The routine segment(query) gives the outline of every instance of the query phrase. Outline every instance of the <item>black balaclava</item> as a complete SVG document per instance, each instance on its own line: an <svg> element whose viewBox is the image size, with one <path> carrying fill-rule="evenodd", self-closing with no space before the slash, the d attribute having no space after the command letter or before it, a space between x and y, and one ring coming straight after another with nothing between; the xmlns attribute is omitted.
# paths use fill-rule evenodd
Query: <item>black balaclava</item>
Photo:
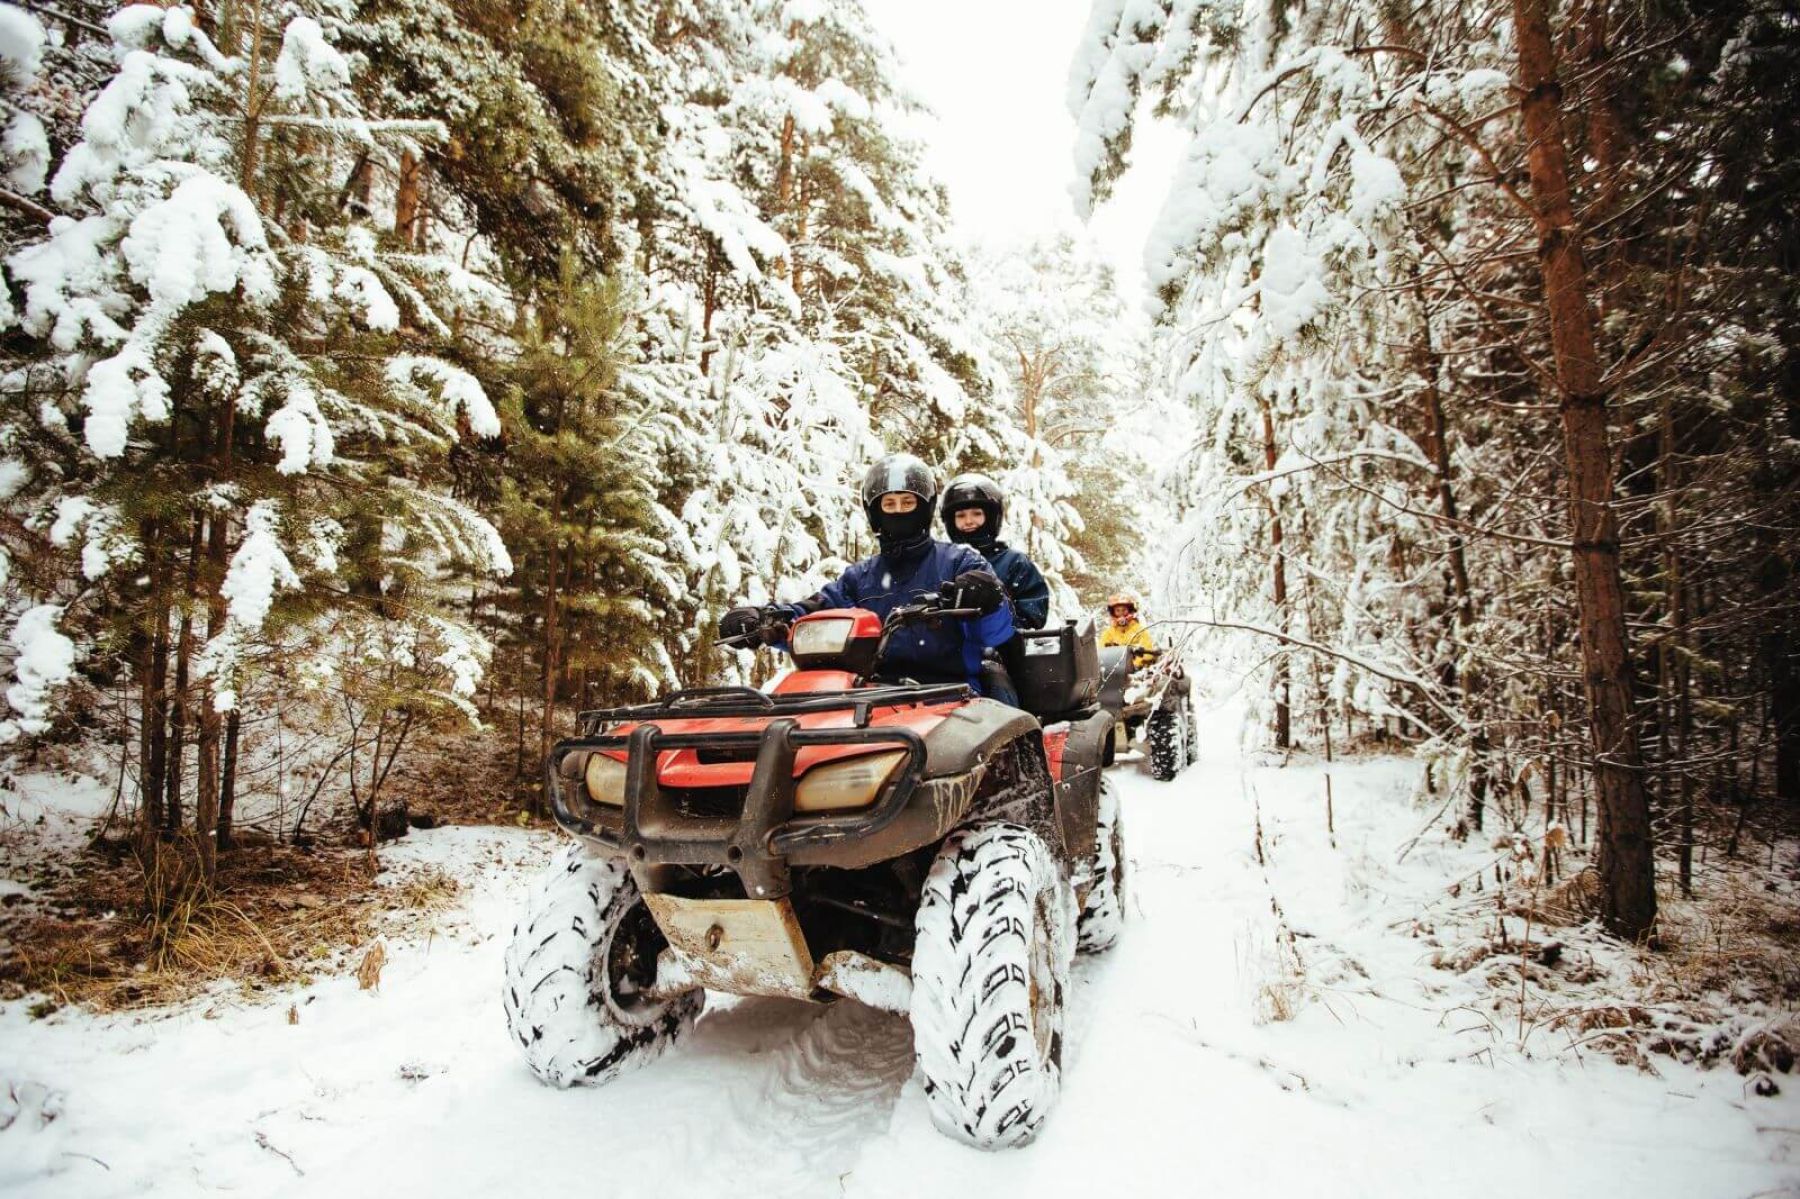
<svg viewBox="0 0 1800 1199"><path fill-rule="evenodd" d="M877 510L875 514L876 526L875 530L882 554L898 566L907 566L921 557L931 541L929 527L932 514L928 506L922 503L908 513L888 513Z"/></svg>

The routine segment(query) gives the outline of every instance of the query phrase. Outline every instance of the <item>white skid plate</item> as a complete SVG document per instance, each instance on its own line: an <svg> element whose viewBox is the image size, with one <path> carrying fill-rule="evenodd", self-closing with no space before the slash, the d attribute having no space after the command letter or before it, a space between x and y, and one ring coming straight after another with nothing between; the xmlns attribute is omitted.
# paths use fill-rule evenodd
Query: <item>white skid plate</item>
<svg viewBox="0 0 1800 1199"><path fill-rule="evenodd" d="M734 994L812 998L814 965L790 902L785 898L777 900L698 899L656 894L644 897L670 945L659 958L658 979L676 980Z"/></svg>
<svg viewBox="0 0 1800 1199"><path fill-rule="evenodd" d="M697 987L741 995L779 996L809 1000L819 999L822 991L851 998L875 1008L903 1013L910 1007L911 977L904 969L853 951L837 950L815 965L789 900L697 899L651 894L645 899L670 945L659 955L656 993L672 995Z"/></svg>

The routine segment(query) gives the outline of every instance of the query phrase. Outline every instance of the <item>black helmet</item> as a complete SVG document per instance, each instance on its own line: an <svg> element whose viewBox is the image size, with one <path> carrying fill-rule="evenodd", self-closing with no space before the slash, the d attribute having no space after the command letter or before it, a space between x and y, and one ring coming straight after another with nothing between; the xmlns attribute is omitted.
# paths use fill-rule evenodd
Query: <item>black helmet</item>
<svg viewBox="0 0 1800 1199"><path fill-rule="evenodd" d="M874 463L865 474L860 489L860 499L872 529L879 533L884 529L879 504L881 496L894 492L905 492L915 495L919 501L919 510L925 514L924 522L928 526L932 506L937 494L935 478L924 462L912 454L898 453L886 456Z"/></svg>
<svg viewBox="0 0 1800 1199"><path fill-rule="evenodd" d="M954 478L945 489L941 505L941 513L947 536L954 542L984 541L998 538L1005 512L1004 495L999 485L989 477L978 473L964 473ZM955 511L969 507L979 507L986 515L986 523L973 538L956 528L954 518Z"/></svg>

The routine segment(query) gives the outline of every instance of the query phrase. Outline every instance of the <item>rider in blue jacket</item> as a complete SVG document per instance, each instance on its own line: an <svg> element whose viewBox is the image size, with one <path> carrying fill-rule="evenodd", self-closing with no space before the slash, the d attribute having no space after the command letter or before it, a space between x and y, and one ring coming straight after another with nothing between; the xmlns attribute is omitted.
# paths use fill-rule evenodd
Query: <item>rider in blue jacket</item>
<svg viewBox="0 0 1800 1199"><path fill-rule="evenodd" d="M969 547L938 541L929 534L938 487L928 467L912 454L892 454L880 460L866 472L860 491L861 502L881 551L852 565L840 578L800 603L735 608L725 613L718 624L721 637L737 637L765 626L771 619L786 622L825 608L862 608L884 617L893 609L932 591L942 594L950 607L978 609L980 618L917 623L894 633L879 673L886 678L908 678L923 682L962 682L981 692L982 652L1010 641L1015 632L1012 611L1000 581L982 557Z"/></svg>
<svg viewBox="0 0 1800 1199"><path fill-rule="evenodd" d="M970 545L986 559L1006 589L1013 606L1016 626L1023 629L1041 629L1047 621L1050 604L1050 591L1042 573L1026 555L999 540L1005 509L1004 495L999 485L986 475L966 473L952 480L944 492L941 507L944 530L952 542Z"/></svg>

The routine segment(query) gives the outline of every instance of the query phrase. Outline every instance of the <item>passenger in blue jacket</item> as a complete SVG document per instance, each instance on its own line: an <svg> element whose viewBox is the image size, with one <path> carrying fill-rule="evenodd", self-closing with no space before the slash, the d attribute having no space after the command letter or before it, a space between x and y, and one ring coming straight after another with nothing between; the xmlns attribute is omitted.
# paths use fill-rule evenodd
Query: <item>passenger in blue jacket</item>
<svg viewBox="0 0 1800 1199"><path fill-rule="evenodd" d="M983 474L967 473L956 477L945 489L941 507L945 532L951 541L969 545L982 554L1006 588L1014 610L1015 624L1022 629L1043 629L1048 617L1051 596L1046 580L1034 563L1024 554L999 540L1005 509L1004 493L996 482Z"/></svg>
<svg viewBox="0 0 1800 1199"><path fill-rule="evenodd" d="M788 621L825 608L862 608L884 617L893 609L932 591L943 595L952 607L977 609L983 614L977 619L915 623L893 634L878 674L884 678L966 683L980 692L983 650L1006 643L1015 635L1013 616L1004 588L984 559L971 548L935 540L929 532L938 488L930 470L921 460L907 453L883 457L866 472L860 491L861 502L881 551L852 565L839 579L800 603L732 608L719 620L720 637L738 637L764 626L770 618Z"/></svg>

